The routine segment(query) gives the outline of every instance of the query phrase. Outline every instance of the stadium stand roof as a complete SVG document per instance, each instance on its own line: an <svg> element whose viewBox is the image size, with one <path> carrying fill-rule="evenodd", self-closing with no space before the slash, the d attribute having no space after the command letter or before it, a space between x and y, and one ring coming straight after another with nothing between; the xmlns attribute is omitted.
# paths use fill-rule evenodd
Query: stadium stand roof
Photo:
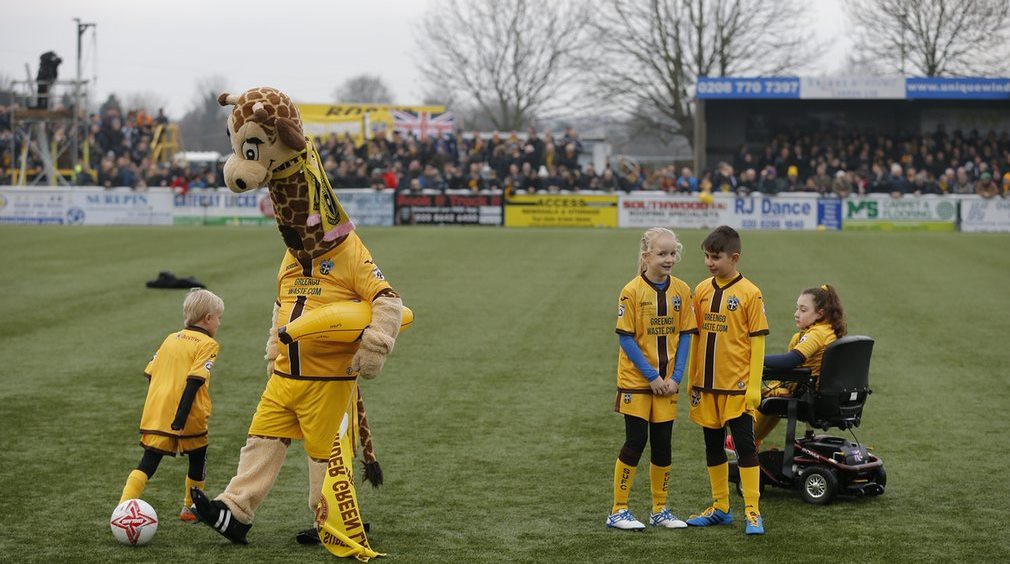
<svg viewBox="0 0 1010 564"><path fill-rule="evenodd" d="M758 142L776 126L789 126L804 122L817 122L824 126L834 123L842 127L861 129L869 128L885 131L920 131L936 123L958 126L963 123L986 123L997 130L1009 125L1007 105L1010 100L1010 77L987 78L981 77L832 76L818 77L773 76L769 77L702 77L696 82L694 143L695 169L703 170L710 159L726 159L739 144L748 141Z"/></svg>
<svg viewBox="0 0 1010 564"><path fill-rule="evenodd" d="M869 99L924 100L1010 100L1010 77L996 78L964 77L951 78L945 77L857 76L801 77L703 77L698 80L695 97L702 100L713 99L829 99L846 100Z"/></svg>

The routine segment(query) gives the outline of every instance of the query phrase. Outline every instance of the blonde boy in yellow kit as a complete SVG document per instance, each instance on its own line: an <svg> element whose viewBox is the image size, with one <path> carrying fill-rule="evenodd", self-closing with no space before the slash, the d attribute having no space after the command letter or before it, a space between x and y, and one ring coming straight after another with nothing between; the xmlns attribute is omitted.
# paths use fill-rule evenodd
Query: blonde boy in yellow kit
<svg viewBox="0 0 1010 564"><path fill-rule="evenodd" d="M759 402L765 343L768 328L761 291L738 272L736 267L741 251L740 235L729 226L719 226L702 243L706 267L713 276L698 284L694 292L693 304L699 332L693 347L691 365L690 418L703 427L713 503L700 514L687 519L688 526L706 526L732 523L732 517L729 505L728 464L724 448L725 428L729 428L736 446L745 506L746 534L765 534L758 503L760 476L754 436L754 418Z"/></svg>
<svg viewBox="0 0 1010 564"><path fill-rule="evenodd" d="M207 290L194 288L186 297L183 308L185 328L167 336L145 370L149 386L140 426L141 440L144 454L137 468L131 472L121 495L120 502L140 497L164 455L174 456L178 453L186 454L190 460L180 520L191 522L197 520L190 508L192 504L190 488L204 486L208 430L211 402L208 389L211 372L220 347L214 338L221 322L224 306L222 299Z"/></svg>

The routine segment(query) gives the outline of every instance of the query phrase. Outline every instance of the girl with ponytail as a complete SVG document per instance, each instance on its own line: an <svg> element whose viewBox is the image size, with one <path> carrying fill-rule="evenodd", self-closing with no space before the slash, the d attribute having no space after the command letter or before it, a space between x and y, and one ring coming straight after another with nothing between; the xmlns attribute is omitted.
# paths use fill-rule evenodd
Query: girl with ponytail
<svg viewBox="0 0 1010 564"><path fill-rule="evenodd" d="M766 367L780 369L809 368L813 376L818 377L824 350L827 345L846 335L847 331L846 317L839 295L833 286L826 284L803 290L797 300L794 320L799 331L792 336L787 354L766 355L764 363ZM759 443L772 431L779 421L778 416L768 416L758 413L755 423L755 440ZM775 381L764 382L762 397L791 396L795 391L796 383L783 383Z"/></svg>
<svg viewBox="0 0 1010 564"><path fill-rule="evenodd" d="M640 459L648 443L651 447L649 479L652 502L649 524L656 527L675 529L688 527L686 523L671 512L667 505L672 459L672 431L677 412L677 394L687 363L692 335L697 334L697 325L691 306L691 291L687 284L670 273L680 261L683 245L671 230L656 227L646 231L641 238L635 277L622 288L618 303L616 330L619 346L615 411L623 415L626 438L615 463L613 487L613 504L606 520L607 527L632 531L645 529L645 525L633 516L628 506L631 486Z"/></svg>

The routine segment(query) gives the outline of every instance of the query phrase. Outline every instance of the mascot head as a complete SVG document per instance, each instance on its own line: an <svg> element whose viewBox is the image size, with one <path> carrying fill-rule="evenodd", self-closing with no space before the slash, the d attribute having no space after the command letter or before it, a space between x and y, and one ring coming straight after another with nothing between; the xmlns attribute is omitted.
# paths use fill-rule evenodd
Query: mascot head
<svg viewBox="0 0 1010 564"><path fill-rule="evenodd" d="M228 159L224 167L225 184L234 192L242 192L264 186L269 182L274 171L288 163L307 147L298 109L287 95L273 88L261 87L248 90L240 95L222 93L218 98L219 105L234 105L228 119L227 130L234 153Z"/></svg>

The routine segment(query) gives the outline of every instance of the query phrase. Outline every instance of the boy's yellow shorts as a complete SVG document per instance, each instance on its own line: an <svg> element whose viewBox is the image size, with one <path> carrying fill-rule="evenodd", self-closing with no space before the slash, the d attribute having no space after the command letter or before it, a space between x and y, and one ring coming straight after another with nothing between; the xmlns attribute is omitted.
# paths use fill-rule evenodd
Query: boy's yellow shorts
<svg viewBox="0 0 1010 564"><path fill-rule="evenodd" d="M210 441L207 434L197 437L189 437L185 438L173 437L149 433L141 433L141 446L159 453L174 456L178 453L186 454L199 449L208 445Z"/></svg>
<svg viewBox="0 0 1010 564"><path fill-rule="evenodd" d="M304 440L304 447L309 456L318 460L328 460L334 438L338 431L345 408L348 408L349 428L353 434L357 427L356 401L350 399L350 394L355 393L355 380L298 380L274 375L270 378L255 412L248 433L250 435Z"/></svg>
<svg viewBox="0 0 1010 564"><path fill-rule="evenodd" d="M657 423L675 420L677 413L677 394L669 396L656 396L649 390L635 390L619 389L615 401L615 411L622 414L634 416L652 423Z"/></svg>
<svg viewBox="0 0 1010 564"><path fill-rule="evenodd" d="M748 408L745 394L721 394L692 389L690 393L690 419L703 427L714 429L724 428L728 422L746 413L753 417L756 413L754 409Z"/></svg>

